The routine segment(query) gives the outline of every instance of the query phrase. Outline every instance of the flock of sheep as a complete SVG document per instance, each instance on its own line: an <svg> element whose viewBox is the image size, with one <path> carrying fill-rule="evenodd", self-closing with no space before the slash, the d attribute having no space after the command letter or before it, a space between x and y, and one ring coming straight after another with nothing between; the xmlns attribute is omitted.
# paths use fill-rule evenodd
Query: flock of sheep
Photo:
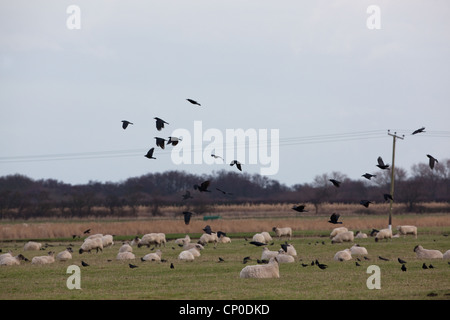
<svg viewBox="0 0 450 320"><path fill-rule="evenodd" d="M266 246L274 240L268 231L255 234L249 243L262 247L261 258L256 265L247 265L240 271L240 278L280 278L279 264L296 262L297 252L293 245L285 241L279 250L272 251ZM137 258L133 251L134 246L140 247L144 246L158 248L155 252L149 253L140 258L141 262L150 261L167 261L162 258L162 247L166 247L167 240L165 233L147 233L140 238L136 237L130 241L125 241L120 247L116 256L116 260L133 260ZM230 238L221 231L204 233L197 242L192 242L188 234L183 238L175 239L173 243L183 249L178 255L178 261L192 261L200 255L205 246L212 242L215 249L218 243L232 243ZM114 246L113 235L94 234L85 238L78 251L79 254L94 252L102 252L104 248ZM356 239L369 237L366 233L349 231L346 227L339 227L332 230L330 234L331 244L348 242L353 243ZM417 239L417 226L399 226L397 235L393 235L390 229L373 230L370 235L377 241L398 237L402 235L413 235ZM51 251L46 255L40 255L32 257L31 264L48 264L57 261L66 261L72 259L73 249L69 247L55 255L55 252ZM368 253L367 249L357 244L350 247L336 252L333 259L337 261L347 261L358 255L366 256ZM437 250L424 249L422 246L418 245L413 249L419 259L450 259L450 250L443 253ZM0 265L18 265L23 261L30 261L22 254L14 255L9 252L0 255ZM292 239L292 229L288 227L283 228L275 227L271 230L279 240L284 236L287 241ZM43 250L42 244L30 240L23 247L23 251L34 251Z"/></svg>

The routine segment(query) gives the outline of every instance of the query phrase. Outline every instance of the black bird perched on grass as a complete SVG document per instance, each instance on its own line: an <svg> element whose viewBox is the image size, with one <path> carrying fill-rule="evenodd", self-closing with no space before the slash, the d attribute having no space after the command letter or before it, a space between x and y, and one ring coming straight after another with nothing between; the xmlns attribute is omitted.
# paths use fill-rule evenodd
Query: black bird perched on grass
<svg viewBox="0 0 450 320"><path fill-rule="evenodd" d="M335 187L340 187L341 182L337 180L333 179L329 179L330 183L331 181L332 183Z"/></svg>
<svg viewBox="0 0 450 320"><path fill-rule="evenodd" d="M438 163L438 160L432 156L428 154L427 155L428 159L429 157L429 167L432 169L434 169L435 164Z"/></svg>
<svg viewBox="0 0 450 320"><path fill-rule="evenodd" d="M184 221L186 225L188 225L190 221L191 217L193 213L185 211L183 213L184 217Z"/></svg>
<svg viewBox="0 0 450 320"><path fill-rule="evenodd" d="M426 132L424 131L425 129L425 127L423 127L418 129L414 131L413 131L412 135L416 135L415 134Z"/></svg>
<svg viewBox="0 0 450 320"><path fill-rule="evenodd" d="M156 141L156 146L158 146L162 149L165 149L165 141L168 141L164 139L159 137L155 137Z"/></svg>
<svg viewBox="0 0 450 320"><path fill-rule="evenodd" d="M431 264L427 267L431 269L432 268L433 268L435 267Z"/></svg>
<svg viewBox="0 0 450 320"><path fill-rule="evenodd" d="M164 128L164 124L169 124L169 123L157 117L154 117L154 118L156 121L156 127L158 131L161 131L162 128Z"/></svg>
<svg viewBox="0 0 450 320"><path fill-rule="evenodd" d="M130 263L129 266L129 267L133 269L134 268L135 268L139 267Z"/></svg>
<svg viewBox="0 0 450 320"><path fill-rule="evenodd" d="M340 216L340 214L334 213L330 216L330 220L327 222L334 224L342 224L342 222L338 222L338 220Z"/></svg>
<svg viewBox="0 0 450 320"><path fill-rule="evenodd" d="M81 261L82 266L85 267L89 266L89 264L85 263L87 262Z"/></svg>
<svg viewBox="0 0 450 320"><path fill-rule="evenodd" d="M242 171L242 167L240 162L236 160L233 160L230 164L230 166L236 165L237 169L240 171Z"/></svg>
<svg viewBox="0 0 450 320"><path fill-rule="evenodd" d="M368 205L372 203L372 202L368 200L362 200L361 199L360 204L367 208L370 206Z"/></svg>
<svg viewBox="0 0 450 320"><path fill-rule="evenodd" d="M384 199L385 201L392 200L392 201L394 200L391 194L385 194L387 193L383 194Z"/></svg>
<svg viewBox="0 0 450 320"><path fill-rule="evenodd" d="M356 260L355 265L357 266L361 266Z"/></svg>
<svg viewBox="0 0 450 320"><path fill-rule="evenodd" d="M257 246L263 246L267 244L265 243L264 243L256 241L250 241L249 243L254 245Z"/></svg>
<svg viewBox="0 0 450 320"><path fill-rule="evenodd" d="M190 98L186 99L188 101L192 104L200 106L202 105L196 101L192 99L188 99Z"/></svg>
<svg viewBox="0 0 450 320"><path fill-rule="evenodd" d="M292 207L292 209L298 212L307 212L307 211L303 209L305 209L305 205L300 205Z"/></svg>
<svg viewBox="0 0 450 320"><path fill-rule="evenodd" d="M302 267L307 267L309 265L307 264L301 263Z"/></svg>
<svg viewBox="0 0 450 320"><path fill-rule="evenodd" d="M323 270L327 268L328 266L328 265L320 263L319 264L316 260L316 265L321 269Z"/></svg>
<svg viewBox="0 0 450 320"><path fill-rule="evenodd" d="M385 164L382 158L381 157L380 155L377 160L378 164L379 165L375 165L381 169L387 169L389 168L389 164Z"/></svg>
<svg viewBox="0 0 450 320"><path fill-rule="evenodd" d="M398 258L398 262L401 264L403 264L408 263L400 258Z"/></svg>
<svg viewBox="0 0 450 320"><path fill-rule="evenodd" d="M250 260L252 259L248 256L246 257L244 257L243 260L243 264L245 264Z"/></svg>
<svg viewBox="0 0 450 320"><path fill-rule="evenodd" d="M211 192L211 191L206 189L208 188L210 184L210 180L202 182L200 185L194 185L194 189L199 190L201 192Z"/></svg>
<svg viewBox="0 0 450 320"><path fill-rule="evenodd" d="M422 268L423 269L428 269L428 268L425 263L423 263Z"/></svg>
<svg viewBox="0 0 450 320"><path fill-rule="evenodd" d="M173 263L171 263L170 268L170 269L174 269L174 267Z"/></svg>
<svg viewBox="0 0 450 320"><path fill-rule="evenodd" d="M361 176L364 177L369 180L371 180L372 177L376 177L377 176L372 174L366 173Z"/></svg>
<svg viewBox="0 0 450 320"><path fill-rule="evenodd" d="M220 263L225 261L223 258L219 257L218 260L219 258L218 262L220 262Z"/></svg>
<svg viewBox="0 0 450 320"><path fill-rule="evenodd" d="M401 270L404 272L408 271L407 270L407 269L405 265L406 264L402 264Z"/></svg>
<svg viewBox="0 0 450 320"><path fill-rule="evenodd" d="M183 195L182 196L183 200L192 199L193 197L191 196L190 191L186 190L186 193Z"/></svg>
<svg viewBox="0 0 450 320"><path fill-rule="evenodd" d="M389 259L387 258L381 257L383 256L378 256L379 259L385 261L389 261Z"/></svg>
<svg viewBox="0 0 450 320"><path fill-rule="evenodd" d="M121 123L122 121L122 128L125 130L130 124L132 125L134 124L126 120L122 120Z"/></svg>
<svg viewBox="0 0 450 320"><path fill-rule="evenodd" d="M154 148L153 146L152 148L148 150L147 154L145 155L144 156L149 159L156 159L154 156L153 158Z"/></svg>

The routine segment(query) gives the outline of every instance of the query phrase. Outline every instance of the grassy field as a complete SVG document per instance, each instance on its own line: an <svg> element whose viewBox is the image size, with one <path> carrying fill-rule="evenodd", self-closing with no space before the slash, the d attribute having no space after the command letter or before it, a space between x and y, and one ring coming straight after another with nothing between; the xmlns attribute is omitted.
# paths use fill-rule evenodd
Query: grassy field
<svg viewBox="0 0 450 320"><path fill-rule="evenodd" d="M137 258L133 261L117 261L115 258L122 239L130 237L124 235L116 237L116 244L100 253L77 253L82 240L68 238L46 239L47 251L31 252L22 252L24 241L0 240L0 248L5 252L10 249L15 253L22 253L29 259L37 255L43 255L49 250L57 252L64 250L66 246L73 245L74 250L73 259L67 262L56 262L50 265L33 265L24 261L20 266L1 266L0 271L0 299L24 300L28 299L59 300L94 299L98 300L123 299L203 300L207 299L232 300L296 300L300 299L401 300L405 299L424 300L431 299L450 300L450 266L447 260L418 260L412 249L419 243L425 248L437 249L443 252L450 250L450 226L445 215L441 224L434 216L434 224L430 226L424 217L407 217L416 220L419 230L418 240L411 236L395 238L386 242L376 243L373 238L361 239L356 242L367 248L369 261L360 257L360 266L356 266L356 255L352 261L338 262L332 259L337 251L350 247L350 244L332 244L328 237L330 226L307 230L297 230L291 242L297 250L298 256L295 263L280 265L280 279L239 279L239 273L244 266L243 257L250 256L252 260L246 264L256 264L256 259L260 259L262 249L249 244L244 237L253 235L253 231L229 233L232 244L218 244L216 248L209 244L193 262L182 262L176 259L181 249L170 240L162 249L164 262L141 262L140 258L153 250L145 247L133 248ZM69 265L81 266L82 260L88 263L90 267L81 267L81 289L68 290L66 283L69 276L66 272ZM378 265L381 271L381 289L368 289L366 282L371 275L366 272L369 265ZM323 271L310 263L316 259L329 266ZM272 250L278 250L283 240L274 239L274 244L268 247ZM398 256L406 261L407 272L401 272ZM184 232L167 234L169 239L184 236ZM436 268L423 270L422 263L431 264ZM242 229L249 229L248 221L241 220ZM369 220L363 227L374 226L375 220ZM136 264L138 268L130 269L128 263ZM217 231L222 226L211 223ZM391 261L379 260L379 255ZM273 221L266 222L266 227L272 225ZM219 264L219 256L225 260ZM172 262L175 269L169 267ZM309 265L303 268L302 263Z"/></svg>

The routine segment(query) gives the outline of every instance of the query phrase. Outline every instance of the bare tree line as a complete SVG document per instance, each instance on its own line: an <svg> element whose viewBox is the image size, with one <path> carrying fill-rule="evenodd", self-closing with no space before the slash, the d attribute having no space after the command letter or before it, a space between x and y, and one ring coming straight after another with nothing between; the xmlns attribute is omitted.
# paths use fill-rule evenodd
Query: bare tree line
<svg viewBox="0 0 450 320"><path fill-rule="evenodd" d="M311 203L316 213L320 212L321 203L359 203L363 198L377 203L384 201L383 194L390 192L390 172L386 170L377 171L370 180L365 178L352 179L340 172L334 172L317 175L312 183L303 183L287 186L265 176L254 174L232 172L223 170L209 175L196 175L180 171L169 171L162 173L153 173L131 178L121 182L97 182L93 181L83 185L72 185L52 179L35 180L19 174L0 177L0 219L23 219L43 217L60 217L64 218L102 216L132 217L137 215L137 207L147 207L150 214L157 216L161 214L160 207L165 206L179 206L181 210L192 209L199 213L205 213L211 204L293 203ZM395 172L395 202L404 204L405 212L419 212L424 209L418 205L423 202L439 202L450 203L450 159L445 159L431 170L427 163L413 164L410 176L405 169L398 167ZM210 179L210 192L199 192L193 189L193 185ZM192 197L184 201L182 195L190 191ZM341 184L338 188L331 183L330 179L338 180Z"/></svg>

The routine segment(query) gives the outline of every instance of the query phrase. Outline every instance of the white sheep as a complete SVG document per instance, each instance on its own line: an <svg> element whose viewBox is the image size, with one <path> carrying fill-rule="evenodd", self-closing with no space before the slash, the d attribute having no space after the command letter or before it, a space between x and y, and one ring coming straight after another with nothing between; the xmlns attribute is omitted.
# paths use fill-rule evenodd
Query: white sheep
<svg viewBox="0 0 450 320"><path fill-rule="evenodd" d="M368 235L367 234L360 231L357 231L355 235L355 238L361 239L368 238Z"/></svg>
<svg viewBox="0 0 450 320"><path fill-rule="evenodd" d="M31 263L34 264L47 264L54 263L55 261L54 254L55 253L51 251L47 253L49 254L45 256L37 256L33 257Z"/></svg>
<svg viewBox="0 0 450 320"><path fill-rule="evenodd" d="M240 278L280 278L279 269L279 264L276 256L270 259L268 264L247 266L242 269L240 273Z"/></svg>
<svg viewBox="0 0 450 320"><path fill-rule="evenodd" d="M261 234L263 233L257 233L253 235L252 240L252 241L257 242L263 243L267 243L265 239L264 235Z"/></svg>
<svg viewBox="0 0 450 320"><path fill-rule="evenodd" d="M194 247L188 250L188 251L192 253L194 257L199 257L201 256L200 251L197 247Z"/></svg>
<svg viewBox="0 0 450 320"><path fill-rule="evenodd" d="M422 259L442 259L443 257L443 255L439 250L425 249L420 245L418 245L414 248L414 252L416 252L417 258Z"/></svg>
<svg viewBox="0 0 450 320"><path fill-rule="evenodd" d="M353 231L348 231L344 232L341 232L332 238L331 243L336 243L349 242L353 242L354 240L354 236Z"/></svg>
<svg viewBox="0 0 450 320"><path fill-rule="evenodd" d="M102 242L103 248L106 248L114 245L113 236L111 235L104 235L100 238L102 238Z"/></svg>
<svg viewBox="0 0 450 320"><path fill-rule="evenodd" d="M202 235L198 241L198 243L204 246L205 244L210 243L214 243L214 246L216 246L219 240L216 233L212 232L214 233L208 234L206 233L202 234Z"/></svg>
<svg viewBox="0 0 450 320"><path fill-rule="evenodd" d="M387 240L392 238L392 230L387 228L386 229L382 229L376 234L375 238L375 242L378 242L380 240L385 239Z"/></svg>
<svg viewBox="0 0 450 320"><path fill-rule="evenodd" d="M102 238L103 236L103 234L99 234L101 233L97 234L93 234L87 237L85 240L87 239Z"/></svg>
<svg viewBox="0 0 450 320"><path fill-rule="evenodd" d="M262 249L261 260L267 260L267 261L274 257L278 255L278 251L272 251L267 248L267 247L265 247Z"/></svg>
<svg viewBox="0 0 450 320"><path fill-rule="evenodd" d="M408 225L405 225L401 226L397 226L397 229L401 235L405 235L411 234L415 236L416 239L417 237L417 227L415 226Z"/></svg>
<svg viewBox="0 0 450 320"><path fill-rule="evenodd" d="M157 249L154 253L150 253L141 258L141 261L161 261L161 257L162 253L161 250Z"/></svg>
<svg viewBox="0 0 450 320"><path fill-rule="evenodd" d="M160 247L161 245L161 244L165 246L164 247L166 246L166 235L163 233L157 233L158 237L159 235L160 243Z"/></svg>
<svg viewBox="0 0 450 320"><path fill-rule="evenodd" d="M287 250L286 252L287 254L292 256L295 257L297 256L297 254L296 250L292 244L287 244L286 242L286 250Z"/></svg>
<svg viewBox="0 0 450 320"><path fill-rule="evenodd" d="M231 243L231 238L227 236L221 235L218 240L219 243Z"/></svg>
<svg viewBox="0 0 450 320"><path fill-rule="evenodd" d="M179 260L189 261L193 261L194 260L194 256L189 250L185 250L179 253L178 257Z"/></svg>
<svg viewBox="0 0 450 320"><path fill-rule="evenodd" d="M30 241L25 244L23 249L26 251L37 251L41 249L42 248L42 244L37 242L31 241Z"/></svg>
<svg viewBox="0 0 450 320"><path fill-rule="evenodd" d="M141 239L137 236L135 238L134 237L130 243L131 246L138 245L140 243Z"/></svg>
<svg viewBox="0 0 450 320"><path fill-rule="evenodd" d="M339 261L344 261L351 260L352 258L350 249L346 249L344 250L338 251L334 256L334 260Z"/></svg>
<svg viewBox="0 0 450 320"><path fill-rule="evenodd" d="M179 238L175 240L175 244L180 245L182 246L191 242L191 237L190 239L189 235L185 235L185 237L183 238Z"/></svg>
<svg viewBox="0 0 450 320"><path fill-rule="evenodd" d="M443 255L443 259L450 259L450 250L447 250Z"/></svg>
<svg viewBox="0 0 450 320"><path fill-rule="evenodd" d="M338 228L334 228L330 234L330 239L331 239L337 235L338 234L343 232L347 232L349 230L345 227L336 227Z"/></svg>
<svg viewBox="0 0 450 320"><path fill-rule="evenodd" d="M197 248L199 250L203 250L204 248L204 246L200 244L196 243L188 243L183 246L184 251L185 250L188 250L192 248Z"/></svg>
<svg viewBox="0 0 450 320"><path fill-rule="evenodd" d="M21 254L20 254L16 256L12 256L12 254L11 253L7 253L0 256L0 265L20 265L20 261L24 260L27 261L27 259Z"/></svg>
<svg viewBox="0 0 450 320"><path fill-rule="evenodd" d="M350 249L352 255L367 255L368 253L367 249L364 247L362 247L358 244L354 244Z"/></svg>
<svg viewBox="0 0 450 320"><path fill-rule="evenodd" d="M130 260L135 259L135 254L131 252L126 251L124 252L119 252L116 257L116 260Z"/></svg>
<svg viewBox="0 0 450 320"><path fill-rule="evenodd" d="M81 254L84 252L90 252L95 249L98 254L99 249L101 251L103 251L103 242L101 237L93 237L95 238L85 239L79 250L79 254Z"/></svg>
<svg viewBox="0 0 450 320"><path fill-rule="evenodd" d="M280 228L278 227L273 227L272 229L275 233L279 240L282 236L287 236L291 241L292 233L292 229L289 227Z"/></svg>
<svg viewBox="0 0 450 320"><path fill-rule="evenodd" d="M279 263L291 263L295 262L295 258L291 255L288 254L282 249L281 248L276 256L276 257Z"/></svg>
<svg viewBox="0 0 450 320"><path fill-rule="evenodd" d="M56 260L61 261L66 261L72 259L72 255L73 251L71 247L67 247L66 250L59 252L56 257Z"/></svg>
<svg viewBox="0 0 450 320"><path fill-rule="evenodd" d="M163 240L165 245L165 238L164 236L164 240L159 233L148 233L150 234L145 234L141 239L141 240L138 244L139 249L140 247L145 245L148 247L150 247L150 245L153 245L161 247L161 242L162 244Z"/></svg>
<svg viewBox="0 0 450 320"><path fill-rule="evenodd" d="M132 246L130 244L124 243L119 249L119 253L122 252L132 252L133 250Z"/></svg>
<svg viewBox="0 0 450 320"><path fill-rule="evenodd" d="M261 234L264 238L265 239L264 243L268 243L273 240L271 236L268 232L264 231L265 232L261 232Z"/></svg>

